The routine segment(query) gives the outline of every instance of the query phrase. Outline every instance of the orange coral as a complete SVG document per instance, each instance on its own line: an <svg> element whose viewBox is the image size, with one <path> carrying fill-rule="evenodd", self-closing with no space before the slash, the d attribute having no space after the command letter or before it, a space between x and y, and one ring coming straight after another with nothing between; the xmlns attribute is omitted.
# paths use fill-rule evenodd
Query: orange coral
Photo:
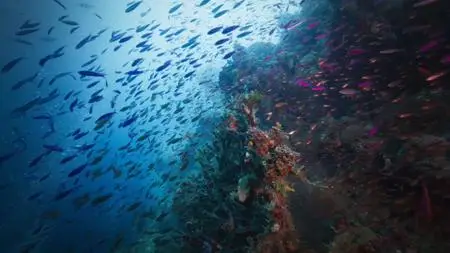
<svg viewBox="0 0 450 253"><path fill-rule="evenodd" d="M267 132L259 129L255 127L251 106L244 105L244 112L248 117L251 127L248 132L250 136L250 146L255 150L257 155L266 159L264 181L266 186L259 189L259 194L264 194L273 206L271 213L274 223L271 230L274 233L261 241L258 246L260 252L294 252L297 248L297 240L283 240L283 235L287 233L292 233L295 229L293 224L291 215L287 207L287 203L284 194L284 189L278 188L285 186L284 181L285 177L294 172L295 165L301 156L283 144L283 135L280 129L275 127ZM275 241L271 239L281 237ZM295 235L294 239L299 238Z"/></svg>
<svg viewBox="0 0 450 253"><path fill-rule="evenodd" d="M273 148L273 144L269 135L268 135L263 131L253 127L249 131L252 140L255 146L255 148L256 152L259 156L264 157L268 156L269 152L270 149Z"/></svg>

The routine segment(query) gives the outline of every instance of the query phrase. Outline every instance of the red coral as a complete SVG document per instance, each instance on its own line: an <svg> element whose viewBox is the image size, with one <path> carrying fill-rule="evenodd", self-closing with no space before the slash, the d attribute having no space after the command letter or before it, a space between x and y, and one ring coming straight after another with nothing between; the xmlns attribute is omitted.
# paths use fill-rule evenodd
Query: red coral
<svg viewBox="0 0 450 253"><path fill-rule="evenodd" d="M270 150L273 146L270 138L265 132L260 130L256 128L251 128L249 132L250 132L251 138L255 147L255 149L258 155L262 157L266 157L269 153Z"/></svg>

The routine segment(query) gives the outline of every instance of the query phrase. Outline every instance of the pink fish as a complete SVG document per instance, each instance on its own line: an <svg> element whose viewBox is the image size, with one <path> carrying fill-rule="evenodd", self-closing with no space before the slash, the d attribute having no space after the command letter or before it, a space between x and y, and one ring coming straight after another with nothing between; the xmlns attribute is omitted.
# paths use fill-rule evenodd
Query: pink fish
<svg viewBox="0 0 450 253"><path fill-rule="evenodd" d="M426 6L426 5L434 3L438 1L439 0L422 0L424 1L420 1L414 4L413 7L417 7Z"/></svg>
<svg viewBox="0 0 450 253"><path fill-rule="evenodd" d="M364 54L366 51L364 49L354 48L355 49L350 49L348 52L349 55L354 56Z"/></svg>
<svg viewBox="0 0 450 253"><path fill-rule="evenodd" d="M438 44L438 42L436 41L430 41L430 42L422 46L419 50L419 52L424 53L429 51L436 47Z"/></svg>
<svg viewBox="0 0 450 253"><path fill-rule="evenodd" d="M374 127L369 130L368 135L370 137L371 137L375 136L378 132L378 128L374 126Z"/></svg>
<svg viewBox="0 0 450 253"><path fill-rule="evenodd" d="M366 81L361 83L360 84L359 82L358 87L363 89L366 88L370 88L372 86L372 82L370 81Z"/></svg>
<svg viewBox="0 0 450 253"><path fill-rule="evenodd" d="M312 23L308 25L308 29L310 30L315 28L321 23L318 21L313 23Z"/></svg>
<svg viewBox="0 0 450 253"><path fill-rule="evenodd" d="M441 63L446 64L450 64L450 55L448 55L444 56L441 60Z"/></svg>
<svg viewBox="0 0 450 253"><path fill-rule="evenodd" d="M434 74L428 77L426 80L427 81L431 82L436 80L447 74L447 72L440 72L435 74Z"/></svg>
<svg viewBox="0 0 450 253"><path fill-rule="evenodd" d="M359 92L357 90L351 89L345 88L347 89L343 89L339 91L340 94L347 95L355 95Z"/></svg>
<svg viewBox="0 0 450 253"><path fill-rule="evenodd" d="M332 72L336 69L335 65L331 64L328 63L323 60L320 60L318 64L321 69L325 71L329 71Z"/></svg>
<svg viewBox="0 0 450 253"><path fill-rule="evenodd" d="M313 91L324 91L325 89L325 87L321 86L317 87L313 87L312 90Z"/></svg>
<svg viewBox="0 0 450 253"><path fill-rule="evenodd" d="M310 87L311 85L305 81L301 79L297 80L297 85L301 87Z"/></svg>

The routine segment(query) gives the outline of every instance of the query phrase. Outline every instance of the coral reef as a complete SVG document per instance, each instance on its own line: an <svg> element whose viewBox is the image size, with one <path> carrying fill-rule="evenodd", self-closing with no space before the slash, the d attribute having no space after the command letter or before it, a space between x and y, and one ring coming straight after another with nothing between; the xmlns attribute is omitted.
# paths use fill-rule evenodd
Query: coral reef
<svg viewBox="0 0 450 253"><path fill-rule="evenodd" d="M236 46L236 52L220 75L220 88L230 102L230 113L223 118L224 125L217 130L214 143L199 153L198 163L202 166L202 173L182 187L179 198L175 203L183 222L199 229L194 235L207 234L213 239L200 238L202 242L214 240L224 249L236 252L395 252L449 252L450 221L447 215L450 205L448 196L450 176L448 169L450 165L448 76L441 59L449 53L442 36L449 32L435 16L448 14L449 6L441 0L425 10L414 7L413 1L304 1L301 21L297 14L282 16L280 20L282 39L278 45L260 43L247 48ZM433 27L431 39L429 27Z"/></svg>

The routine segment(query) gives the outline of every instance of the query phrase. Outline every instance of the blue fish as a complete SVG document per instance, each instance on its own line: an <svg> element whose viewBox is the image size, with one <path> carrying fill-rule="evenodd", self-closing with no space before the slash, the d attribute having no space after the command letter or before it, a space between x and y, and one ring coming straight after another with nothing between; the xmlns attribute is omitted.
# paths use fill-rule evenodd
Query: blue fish
<svg viewBox="0 0 450 253"><path fill-rule="evenodd" d="M242 1L236 3L233 7L233 9L235 9L242 5L245 1L246 0L242 0Z"/></svg>
<svg viewBox="0 0 450 253"><path fill-rule="evenodd" d="M209 0L201 0L203 1L199 3L201 4L197 5L200 7L205 5L209 3L211 1Z"/></svg>
<svg viewBox="0 0 450 253"><path fill-rule="evenodd" d="M236 36L238 38L242 38L252 33L251 31L247 31L242 33L241 33Z"/></svg>
<svg viewBox="0 0 450 253"><path fill-rule="evenodd" d="M223 44L231 39L229 38L223 38L225 39L221 39L215 42L216 47L218 45L219 45Z"/></svg>
<svg viewBox="0 0 450 253"><path fill-rule="evenodd" d="M110 42L114 42L122 38L126 33L127 32L119 33L121 31L113 31L111 37Z"/></svg>
<svg viewBox="0 0 450 253"><path fill-rule="evenodd" d="M69 155L71 156L64 157L60 162L60 164L65 164L77 157L77 155Z"/></svg>
<svg viewBox="0 0 450 253"><path fill-rule="evenodd" d="M241 26L238 25L235 25L227 27L222 30L222 34L227 34L235 30Z"/></svg>
<svg viewBox="0 0 450 253"><path fill-rule="evenodd" d="M63 148L57 145L55 145L43 144L43 147L51 151L58 152L63 152L64 150Z"/></svg>
<svg viewBox="0 0 450 253"><path fill-rule="evenodd" d="M176 5L169 9L169 14L171 14L177 11L183 4L181 3L177 5Z"/></svg>
<svg viewBox="0 0 450 253"><path fill-rule="evenodd" d="M95 103L100 101L103 100L104 97L100 95L94 95L96 96L91 96L90 101L89 99L88 103Z"/></svg>
<svg viewBox="0 0 450 253"><path fill-rule="evenodd" d="M47 150L47 151L41 154L35 158L29 163L29 167L33 167L37 165L41 160L52 152L51 150Z"/></svg>
<svg viewBox="0 0 450 253"><path fill-rule="evenodd" d="M11 89L13 90L17 90L24 86L24 85L28 83L33 82L38 75L38 72L36 73L35 74L31 76L18 81L18 82L13 85Z"/></svg>
<svg viewBox="0 0 450 253"><path fill-rule="evenodd" d="M53 53L46 56L40 59L39 64L42 68L48 61L58 58L64 55L64 53L62 52L65 47L66 46L62 46L53 52Z"/></svg>
<svg viewBox="0 0 450 253"><path fill-rule="evenodd" d="M80 151L85 151L89 150L95 146L95 144L85 144L81 145L75 147Z"/></svg>
<svg viewBox="0 0 450 253"><path fill-rule="evenodd" d="M150 25L151 24L147 24L145 25L141 25L136 28L136 33L139 33L143 31L149 27Z"/></svg>
<svg viewBox="0 0 450 253"><path fill-rule="evenodd" d="M78 71L78 74L82 77L80 78L87 77L104 77L105 75L105 74L93 71L85 70L80 70L82 71Z"/></svg>
<svg viewBox="0 0 450 253"><path fill-rule="evenodd" d="M81 66L83 68L88 66L97 60L97 57L94 57L94 58L88 61Z"/></svg>
<svg viewBox="0 0 450 253"><path fill-rule="evenodd" d="M221 11L215 14L214 17L215 18L221 17L222 16L228 12L228 10L224 10L222 11Z"/></svg>
<svg viewBox="0 0 450 253"><path fill-rule="evenodd" d="M49 178L51 174L51 172L48 172L48 173L41 177L38 181L41 182Z"/></svg>
<svg viewBox="0 0 450 253"><path fill-rule="evenodd" d="M157 68L156 71L159 72L165 69L170 66L171 62L170 60L168 61L167 61L162 65Z"/></svg>
<svg viewBox="0 0 450 253"><path fill-rule="evenodd" d="M127 4L127 8L125 9L125 13L128 13L133 11L143 2L141 1L135 1L137 2L132 2Z"/></svg>
<svg viewBox="0 0 450 253"><path fill-rule="evenodd" d="M71 112L73 112L76 105L77 105L78 101L78 99L76 99L70 104L70 108L69 106Z"/></svg>
<svg viewBox="0 0 450 253"><path fill-rule="evenodd" d="M131 75L139 75L145 72L137 69L135 69L130 71L129 71L124 74Z"/></svg>
<svg viewBox="0 0 450 253"><path fill-rule="evenodd" d="M220 27L216 27L211 29L206 33L209 35L211 35L219 31L224 27L222 26L218 26Z"/></svg>
<svg viewBox="0 0 450 253"><path fill-rule="evenodd" d="M68 175L68 177L73 177L79 174L87 167L88 163L84 163L86 164L83 164L72 170Z"/></svg>
<svg viewBox="0 0 450 253"><path fill-rule="evenodd" d="M55 196L53 200L56 201L61 200L65 198L80 187L79 185L74 187L73 187L66 190L63 190L61 191L57 194Z"/></svg>
<svg viewBox="0 0 450 253"><path fill-rule="evenodd" d="M52 0L59 5L59 6L65 10L67 10L66 6L61 3L61 2L57 0Z"/></svg>
<svg viewBox="0 0 450 253"><path fill-rule="evenodd" d="M95 122L97 124L109 121L110 120L111 120L115 113L116 112L108 112L110 113L106 113L99 117Z"/></svg>
<svg viewBox="0 0 450 253"><path fill-rule="evenodd" d="M223 59L227 59L231 57L235 52L233 51L231 52L230 52L224 55Z"/></svg>
<svg viewBox="0 0 450 253"><path fill-rule="evenodd" d="M140 64L145 60L142 58L137 58L139 59L135 59L132 63L132 65L131 63L132 67L136 67L135 66Z"/></svg>
<svg viewBox="0 0 450 253"><path fill-rule="evenodd" d="M119 40L119 43L124 43L128 41L134 37L131 35L130 36L124 37Z"/></svg>
<svg viewBox="0 0 450 253"><path fill-rule="evenodd" d="M73 90L69 92L65 95L64 100L67 100L74 92L74 90Z"/></svg>
<svg viewBox="0 0 450 253"><path fill-rule="evenodd" d="M24 24L21 25L20 29L29 29L38 27L40 24L39 22L33 23L29 20L26 20Z"/></svg>
<svg viewBox="0 0 450 253"><path fill-rule="evenodd" d="M40 30L39 28L34 28L36 29L31 29L21 30L15 33L15 35L20 36L28 35L29 34L34 33Z"/></svg>
<svg viewBox="0 0 450 253"><path fill-rule="evenodd" d="M119 124L119 127L126 127L130 125L136 121L138 117L136 116L132 116L132 117L127 119Z"/></svg>
<svg viewBox="0 0 450 253"><path fill-rule="evenodd" d="M6 73L10 71L12 69L20 62L25 58L23 57L19 57L17 58L16 58L12 60L3 66L2 71L1 69L1 73Z"/></svg>
<svg viewBox="0 0 450 253"><path fill-rule="evenodd" d="M85 136L90 132L88 131L84 132L82 132L74 136L74 140L78 140Z"/></svg>
<svg viewBox="0 0 450 253"><path fill-rule="evenodd" d="M43 193L43 191L39 191L39 192L33 194L27 197L28 202L29 201L32 201L40 197Z"/></svg>
<svg viewBox="0 0 450 253"><path fill-rule="evenodd" d="M212 10L212 13L216 13L223 5L224 4L221 4L219 5Z"/></svg>

